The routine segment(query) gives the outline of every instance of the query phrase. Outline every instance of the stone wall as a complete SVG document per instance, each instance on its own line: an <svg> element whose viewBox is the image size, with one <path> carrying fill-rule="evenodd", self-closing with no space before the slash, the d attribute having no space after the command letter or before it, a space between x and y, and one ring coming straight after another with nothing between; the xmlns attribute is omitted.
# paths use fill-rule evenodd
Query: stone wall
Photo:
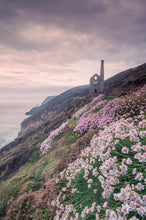
<svg viewBox="0 0 146 220"><path fill-rule="evenodd" d="M101 64L100 75L100 77L97 73L95 74L90 78L89 93L91 96L97 96L98 94L103 92L104 90L104 60L101 60Z"/></svg>

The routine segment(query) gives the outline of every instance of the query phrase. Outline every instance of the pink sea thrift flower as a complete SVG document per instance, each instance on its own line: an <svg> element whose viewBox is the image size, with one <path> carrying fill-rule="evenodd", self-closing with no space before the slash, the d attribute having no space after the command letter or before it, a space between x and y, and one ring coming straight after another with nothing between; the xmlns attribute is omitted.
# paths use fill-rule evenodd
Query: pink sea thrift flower
<svg viewBox="0 0 146 220"><path fill-rule="evenodd" d="M113 211L111 211L110 214L110 219L115 220L117 220L117 214Z"/></svg>
<svg viewBox="0 0 146 220"><path fill-rule="evenodd" d="M129 153L129 149L127 147L123 147L122 149L122 153L127 154Z"/></svg>
<svg viewBox="0 0 146 220"><path fill-rule="evenodd" d="M146 160L145 156L140 153L136 153L138 154L135 154L134 158L139 160L139 162L145 162Z"/></svg>
<svg viewBox="0 0 146 220"><path fill-rule="evenodd" d="M137 215L137 213L144 218L144 209L146 206L146 196L143 196L144 184L143 169L140 168L144 166L144 164L138 164L144 162L146 158L146 153L143 152L145 148L142 143L140 136L140 130L145 130L139 128L132 117L128 120L122 118L115 122L110 123L101 130L92 138L90 146L89 146L82 150L80 157L72 163L70 163L65 171L61 173L61 179L66 178L67 182L65 186L69 183L70 189L74 187L74 181L80 172L83 170L84 174L83 178L85 178L88 186L91 192L97 194L92 197L98 197L98 192L95 186L99 180L102 190L103 188L102 196L105 202L100 206L94 202L97 200L92 201L92 206L88 208L79 203L81 210L81 214L76 215L77 209L73 206L64 205L66 201L63 201L63 197L66 192L67 191L61 192L54 203L57 209L60 211L61 203L63 203L62 213L58 212L56 216L55 220L75 219L76 220L80 218L90 218L89 214L96 213L96 219L100 219L97 213L103 210L107 213L102 215L102 219L109 220L125 220L128 218L132 220L138 220L135 216L132 217L133 214ZM113 151L113 147L115 144L116 137L121 142L115 147L119 147L124 143L125 145L120 152ZM115 209L111 209L110 202L108 206L107 199L112 196L112 197L119 206ZM125 180L128 182L119 183L120 177L121 175L125 176ZM91 120L95 120L90 113L89 126L92 127ZM121 187L119 193L113 193L117 186ZM133 144L133 141L135 137L139 137L138 143ZM138 105L132 108L134 109L131 113L138 111ZM134 176L132 178L129 174L129 170L131 173L131 168ZM119 160L119 156L125 157L121 160ZM132 148L128 148L130 145L130 140L131 142ZM126 102L128 111L130 108ZM141 118L137 117L137 121L141 120ZM135 176L135 181L131 181ZM78 188L76 193L80 193ZM130 103L135 102L131 99ZM130 212L131 217L127 216ZM96 165L97 160L99 162L97 166ZM127 112L125 117L128 117ZM120 107L122 113L122 107ZM123 101L123 106L125 105ZM87 115L83 113L84 116ZM98 121L102 119L98 119Z"/></svg>
<svg viewBox="0 0 146 220"><path fill-rule="evenodd" d="M140 191L144 190L144 186L140 183L138 183L135 187L136 189Z"/></svg>
<svg viewBox="0 0 146 220"><path fill-rule="evenodd" d="M104 201L103 208L107 208L108 206L107 200L105 203Z"/></svg>
<svg viewBox="0 0 146 220"><path fill-rule="evenodd" d="M146 135L146 131L140 131L139 134L141 138L144 138Z"/></svg>
<svg viewBox="0 0 146 220"><path fill-rule="evenodd" d="M129 219L131 220L138 220L140 219L136 218L136 216L134 216Z"/></svg>
<svg viewBox="0 0 146 220"><path fill-rule="evenodd" d="M137 208L137 211L139 215L144 216L145 212L145 211L144 207L141 207Z"/></svg>
<svg viewBox="0 0 146 220"><path fill-rule="evenodd" d="M93 179L89 179L87 182L89 183L87 184L92 184L93 183Z"/></svg>
<svg viewBox="0 0 146 220"><path fill-rule="evenodd" d="M100 212L101 210L101 206L99 204L97 207L97 211Z"/></svg>
<svg viewBox="0 0 146 220"><path fill-rule="evenodd" d="M94 194L98 193L97 192L97 189L94 189Z"/></svg>
<svg viewBox="0 0 146 220"><path fill-rule="evenodd" d="M143 178L143 174L141 173L137 173L136 177L135 178L136 180L141 181Z"/></svg>
<svg viewBox="0 0 146 220"><path fill-rule="evenodd" d="M134 176L137 172L137 168L134 168L132 174L134 174Z"/></svg>
<svg viewBox="0 0 146 220"><path fill-rule="evenodd" d="M142 128L146 127L146 120L142 120L144 121L140 121L138 125L141 129Z"/></svg>
<svg viewBox="0 0 146 220"><path fill-rule="evenodd" d="M131 165L132 164L132 160L129 158L128 157L126 161L127 165Z"/></svg>
<svg viewBox="0 0 146 220"><path fill-rule="evenodd" d="M134 144L131 148L132 150L136 152L140 152L141 150L141 145L139 144L135 145Z"/></svg>
<svg viewBox="0 0 146 220"><path fill-rule="evenodd" d="M122 206L121 211L124 215L129 214L130 210L130 206L127 204L124 205L123 203Z"/></svg>

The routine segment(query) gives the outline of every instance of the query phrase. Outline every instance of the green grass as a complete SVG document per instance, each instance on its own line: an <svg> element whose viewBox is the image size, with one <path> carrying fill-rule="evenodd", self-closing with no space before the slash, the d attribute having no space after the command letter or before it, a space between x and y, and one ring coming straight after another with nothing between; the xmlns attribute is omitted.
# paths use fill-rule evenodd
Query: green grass
<svg viewBox="0 0 146 220"><path fill-rule="evenodd" d="M47 209L44 205L42 208L41 206L41 213L40 220L49 220L50 218L49 214L48 213Z"/></svg>
<svg viewBox="0 0 146 220"><path fill-rule="evenodd" d="M115 201L112 193L111 196L107 199L103 199L102 194L103 190L100 182L97 177L93 177L92 175L92 171L89 171L88 179L93 179L93 181L91 189L88 188L88 185L87 180L84 179L84 171L82 170L75 179L72 183L72 187L77 189L73 197L73 194L71 194L71 189L68 189L65 194L67 197L65 201L64 202L63 201L64 205L71 204L73 204L77 212L81 215L81 214L83 210L87 205L89 209L92 205L94 201L96 204L101 206L101 211L99 214L100 218L103 219L105 218L105 213L106 209L102 207L105 201L109 202L108 203L108 209L115 211L117 207L121 206L123 202L119 201ZM145 165L143 161L143 163L139 163L138 159L134 159L134 157L135 153L131 150L131 146L135 144L135 142L132 142L127 138L123 140L119 140L119 143L115 146L116 148L117 149L111 152L111 157L117 156L118 160L118 163L121 164L122 160L126 158L130 158L132 160L132 164L128 165L128 169L126 175L122 176L122 174L119 178L119 184L117 184L114 188L114 193L119 193L121 189L121 188L125 188L125 187L129 182L130 186L132 184L136 185L139 181L135 180L135 175L132 174L134 168L136 167L138 171L138 172L142 172L144 177L141 182L144 186L144 179L146 178L145 169ZM62 188L66 185L66 180L65 178L59 182L56 189L56 192L60 192ZM86 220L95 220L95 218L97 211L90 213L86 216ZM127 215L127 219L129 219L134 215L139 219L144 219L144 216L143 218L136 212L131 212ZM129 148L129 153L124 155L121 151L123 146L124 148L125 146ZM92 163L94 169L96 166L97 168L101 165L102 162L98 161L98 157L93 165ZM145 195L145 191L140 191L136 190L135 192L136 192L141 196ZM146 143L146 138L141 139L140 137L140 141L144 146ZM97 194L94 193L93 189L98 189ZM99 175L102 175L101 171L98 169ZM78 219L82 219L81 217Z"/></svg>
<svg viewBox="0 0 146 220"><path fill-rule="evenodd" d="M0 201L0 217L1 217L5 216L7 208L7 200L2 200L4 201Z"/></svg>
<svg viewBox="0 0 146 220"><path fill-rule="evenodd" d="M59 164L63 164L63 156L60 160L56 159L59 158L59 154L64 155L62 152L71 144L75 142L79 137L78 133L74 135L73 130L73 124L72 124L67 128L63 134L60 133L54 140L53 142L53 146L52 150L48 155L42 156L41 157L40 147L41 143L40 143L33 147L31 151L29 153L29 160L25 165L21 167L17 173L12 177L2 182L1 181L0 190L0 217L5 215L7 208L7 203L11 197L13 198L17 211L15 218L15 219L19 219L22 213L21 214L18 206L17 208L17 198L19 194L23 187L23 193L28 193L32 191L36 191L40 189L42 187L46 180L46 179L50 177L48 176L56 172L59 168ZM45 220L49 219L47 211L44 209L42 209L42 215L41 220ZM21 208L25 210L29 207L28 203L23 203L22 205L21 203ZM65 156L64 161L66 158Z"/></svg>
<svg viewBox="0 0 146 220"><path fill-rule="evenodd" d="M82 171L75 180L75 188L77 189L77 193L76 191L73 201L74 207L76 208L77 212L81 214L82 210L87 206L90 208L94 202L98 203L100 206L104 201L101 195L103 191L102 187L101 189L101 184L97 178L93 177L91 172L89 172L88 179L92 178L93 180L92 188L90 189L88 188L87 179L86 181L83 177L84 175L84 171ZM85 219L95 219L95 214L93 213L86 217L88 218ZM94 167L99 167L101 163L97 159L96 162L94 165ZM97 189L98 191L98 193L96 195L93 191L93 189Z"/></svg>
<svg viewBox="0 0 146 220"><path fill-rule="evenodd" d="M39 165L35 170L35 165L36 165L40 158L40 151L39 146L35 146L30 152L30 161L25 164L17 173L16 175L15 175L11 178L1 182L0 187L0 216L6 215L5 214L8 200L12 197L15 201L16 200L18 196L21 189L22 189L23 185L27 185L26 190L26 192L29 192L30 190L35 191L41 188L45 181L45 177L43 171L44 167L49 165L51 163L51 159L50 161L45 160L43 167L39 167Z"/></svg>
<svg viewBox="0 0 146 220"><path fill-rule="evenodd" d="M38 145L34 147L33 148L29 153L29 159L31 162L32 163L36 163L40 158L40 146Z"/></svg>
<svg viewBox="0 0 146 220"><path fill-rule="evenodd" d="M71 122L64 131L58 134L54 139L52 143L52 149L57 147L61 145L61 147L66 147L76 142L81 136L81 135L74 132L73 129L75 124Z"/></svg>
<svg viewBox="0 0 146 220"><path fill-rule="evenodd" d="M91 112L93 113L91 114L99 112L102 108L105 108L103 107L107 105L107 101L106 103L100 106Z"/></svg>
<svg viewBox="0 0 146 220"><path fill-rule="evenodd" d="M66 145L70 145L74 143L78 140L81 135L77 133L73 132L72 128L70 131L69 129L69 132L64 135L63 140L63 144Z"/></svg>
<svg viewBox="0 0 146 220"><path fill-rule="evenodd" d="M112 95L105 95L104 100L112 100L116 98L118 97L115 95L110 96Z"/></svg>

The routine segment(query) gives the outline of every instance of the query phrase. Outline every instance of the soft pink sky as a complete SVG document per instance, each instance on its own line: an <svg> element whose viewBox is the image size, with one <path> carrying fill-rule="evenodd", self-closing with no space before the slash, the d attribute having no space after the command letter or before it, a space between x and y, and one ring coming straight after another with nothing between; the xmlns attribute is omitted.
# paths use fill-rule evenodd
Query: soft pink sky
<svg viewBox="0 0 146 220"><path fill-rule="evenodd" d="M75 86L88 84L90 78L95 72L99 73L101 59L105 59L105 79L119 72L141 64L145 62L146 52L146 0L140 0L74 0L1 0L0 5L0 100L8 100L19 99L20 96L26 99L37 99L39 104L47 95L55 95L67 89Z"/></svg>

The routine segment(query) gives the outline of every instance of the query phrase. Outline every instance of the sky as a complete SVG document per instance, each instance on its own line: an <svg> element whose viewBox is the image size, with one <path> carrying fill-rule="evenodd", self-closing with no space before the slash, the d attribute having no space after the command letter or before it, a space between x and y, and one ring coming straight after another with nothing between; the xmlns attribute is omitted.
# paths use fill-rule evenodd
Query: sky
<svg viewBox="0 0 146 220"><path fill-rule="evenodd" d="M37 99L39 104L47 95L56 95L66 90L75 86L84 85L88 84L91 76L95 73L99 73L100 67L100 60L105 60L105 79L117 73L125 70L145 63L146 53L146 0L0 0L0 99L4 101L18 99Z"/></svg>

